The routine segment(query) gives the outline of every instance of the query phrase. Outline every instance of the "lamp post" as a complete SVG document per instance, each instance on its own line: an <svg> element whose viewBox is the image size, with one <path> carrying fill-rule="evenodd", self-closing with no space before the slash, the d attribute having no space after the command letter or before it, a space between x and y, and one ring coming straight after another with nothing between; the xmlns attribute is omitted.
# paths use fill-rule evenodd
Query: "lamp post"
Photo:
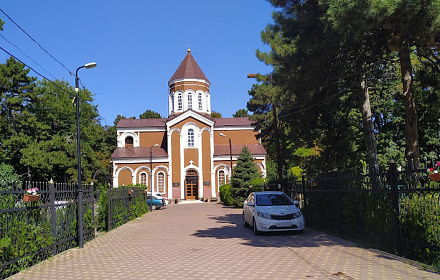
<svg viewBox="0 0 440 280"><path fill-rule="evenodd" d="M153 193L152 176L152 170L153 172L152 165L152 148L158 146L158 144L156 144L150 147L150 187L151 191L150 200L150 211L153 211ZM148 192L147 195L148 197Z"/></svg>
<svg viewBox="0 0 440 280"><path fill-rule="evenodd" d="M78 225L79 245L80 249L84 247L83 226L83 202L81 170L81 157L80 134L80 115L79 104L80 106L79 97L79 85L78 70L82 68L90 69L95 67L98 65L94 62L91 62L77 68L75 76L75 89L76 97L75 95L76 103L76 110L77 132L77 147L78 169Z"/></svg>
<svg viewBox="0 0 440 280"><path fill-rule="evenodd" d="M220 136L225 137L229 139L229 144L230 160L231 176L232 178L233 172L232 157L232 151L231 138L227 137L225 134L221 133L220 132Z"/></svg>

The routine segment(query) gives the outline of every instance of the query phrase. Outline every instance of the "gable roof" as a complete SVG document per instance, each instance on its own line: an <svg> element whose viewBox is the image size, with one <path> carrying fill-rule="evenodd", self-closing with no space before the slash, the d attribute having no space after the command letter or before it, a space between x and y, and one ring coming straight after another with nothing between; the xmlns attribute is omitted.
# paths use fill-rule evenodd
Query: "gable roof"
<svg viewBox="0 0 440 280"><path fill-rule="evenodd" d="M174 74L169 81L170 84L173 80L179 79L190 78L201 79L206 80L209 84L210 82L209 81L195 60L191 53L190 49L188 49L188 53L187 54Z"/></svg>

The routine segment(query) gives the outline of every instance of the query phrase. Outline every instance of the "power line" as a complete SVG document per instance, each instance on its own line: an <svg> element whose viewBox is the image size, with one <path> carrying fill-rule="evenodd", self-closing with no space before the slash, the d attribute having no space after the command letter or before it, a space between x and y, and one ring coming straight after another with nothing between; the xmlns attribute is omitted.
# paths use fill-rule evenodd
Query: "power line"
<svg viewBox="0 0 440 280"><path fill-rule="evenodd" d="M47 73L54 79L56 79L55 77L39 64L25 53L17 46L1 34L0 35L5 41L6 41L12 45L28 58L31 60L42 69Z"/></svg>
<svg viewBox="0 0 440 280"><path fill-rule="evenodd" d="M23 32L34 42L45 52L53 59L57 62L64 68L69 72L69 74L73 76L74 74L62 63L53 56L46 50L34 39L21 27L8 15L0 8L0 11L15 25Z"/></svg>

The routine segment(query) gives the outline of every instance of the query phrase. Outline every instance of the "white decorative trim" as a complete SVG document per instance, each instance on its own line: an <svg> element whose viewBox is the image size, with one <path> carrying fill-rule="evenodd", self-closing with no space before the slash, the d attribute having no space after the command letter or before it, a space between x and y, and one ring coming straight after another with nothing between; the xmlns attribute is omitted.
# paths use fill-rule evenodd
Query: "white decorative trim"
<svg viewBox="0 0 440 280"><path fill-rule="evenodd" d="M116 171L115 177L114 175L114 179L116 179L116 183L117 182L115 186L113 187L118 187L118 177L120 172L124 170L129 170L131 172L132 178L132 182L133 186L135 183L133 182L135 179L133 169L130 167L124 166L120 168Z"/></svg>
<svg viewBox="0 0 440 280"><path fill-rule="evenodd" d="M170 80L168 83L169 87L170 86L177 83L182 82L190 82L190 81L194 82L198 82L206 84L209 86L210 84L210 82L204 79L187 78L180 78L178 79ZM198 85L197 83L196 85Z"/></svg>
<svg viewBox="0 0 440 280"><path fill-rule="evenodd" d="M209 126L213 127L214 123L215 122L211 120L194 111L190 110L183 113L175 118L171 120L166 124L168 128L173 126L179 123L187 118L191 117Z"/></svg>
<svg viewBox="0 0 440 280"><path fill-rule="evenodd" d="M135 133L137 132L129 131L124 131L119 137L119 133L118 136L117 142L118 148L124 148L125 146L125 141L127 137L132 137L133 139L133 147L139 147L139 136Z"/></svg>

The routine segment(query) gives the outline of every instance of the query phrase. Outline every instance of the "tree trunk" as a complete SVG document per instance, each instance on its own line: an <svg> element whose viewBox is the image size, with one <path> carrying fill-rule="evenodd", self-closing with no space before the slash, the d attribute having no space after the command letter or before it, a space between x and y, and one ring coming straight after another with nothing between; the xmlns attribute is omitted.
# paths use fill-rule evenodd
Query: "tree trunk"
<svg viewBox="0 0 440 280"><path fill-rule="evenodd" d="M364 137L365 142L366 146L367 156L367 160L369 167L369 172L372 177L372 182L373 188L379 188L379 181L377 177L379 170L379 162L378 158L376 141L374 132L374 128L370 101L366 75L364 71L361 83L360 100L360 104L362 116Z"/></svg>
<svg viewBox="0 0 440 280"><path fill-rule="evenodd" d="M401 45L399 52L399 56L402 78L403 96L405 108L405 127L406 149L406 157L410 164L416 168L420 167L419 161L420 153L419 149L418 136L418 125L416 105L414 92L412 90L413 77L412 76L412 66L409 47L407 42L404 40Z"/></svg>

